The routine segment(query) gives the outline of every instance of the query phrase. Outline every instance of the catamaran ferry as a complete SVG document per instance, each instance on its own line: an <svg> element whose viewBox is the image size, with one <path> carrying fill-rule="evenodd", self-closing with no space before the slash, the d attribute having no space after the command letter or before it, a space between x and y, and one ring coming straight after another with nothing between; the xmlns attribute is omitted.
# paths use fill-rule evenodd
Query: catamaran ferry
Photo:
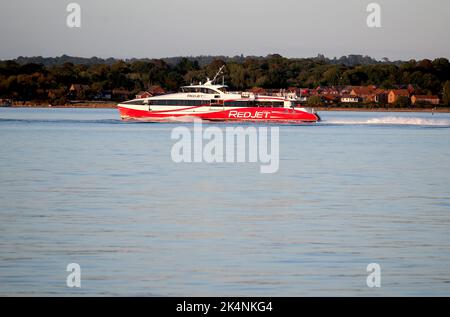
<svg viewBox="0 0 450 317"><path fill-rule="evenodd" d="M257 121L280 122L317 122L321 119L313 110L307 109L298 104L298 97L294 94L288 94L281 96L267 96L246 92L228 92L226 85L215 84L216 79L222 71L223 66L212 80L208 80L203 84L185 86L181 87L181 92L145 98L136 99L117 104L122 120L154 121L183 121L190 118L197 118L210 121Z"/></svg>

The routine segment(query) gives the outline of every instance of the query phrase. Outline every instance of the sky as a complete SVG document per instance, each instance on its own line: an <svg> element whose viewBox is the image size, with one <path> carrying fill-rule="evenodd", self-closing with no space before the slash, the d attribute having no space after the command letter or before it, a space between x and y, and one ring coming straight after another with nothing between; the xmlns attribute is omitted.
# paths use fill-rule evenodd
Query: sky
<svg viewBox="0 0 450 317"><path fill-rule="evenodd" d="M380 59L387 56L390 60L450 57L450 19L450 0L225 0L24 0L0 0L0 59L9 59L21 56L41 56L52 57L64 54L83 57L150 58L205 55L255 55L262 56L275 53L288 57L310 57L321 53L330 58L351 54L367 55ZM81 8L81 28L69 28L66 24L68 13L65 8L72 2L78 3ZM367 26L367 4L375 2L381 6L381 28L371 28Z"/></svg>

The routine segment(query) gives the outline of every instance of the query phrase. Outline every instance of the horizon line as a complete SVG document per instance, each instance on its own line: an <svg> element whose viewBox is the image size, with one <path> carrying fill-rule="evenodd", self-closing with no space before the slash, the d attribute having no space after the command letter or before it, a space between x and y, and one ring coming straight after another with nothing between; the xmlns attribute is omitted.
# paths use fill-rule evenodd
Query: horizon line
<svg viewBox="0 0 450 317"><path fill-rule="evenodd" d="M353 53L345 55L331 57L321 53L319 53L315 56L299 56L295 57L289 56L284 56L279 53L269 53L265 55L251 55L237 54L233 55L217 54L184 55L176 55L160 57L122 57L112 56L104 57L95 55L89 56L71 55L64 53L63 54L51 56L37 55L29 56L21 55L11 58L1 58L0 61L16 60L20 58L58 58L65 57L89 59L96 58L106 60L108 59L123 60L168 59L179 58L189 58L212 57L234 58L238 57L245 58L266 58L272 55L279 55L284 58L289 59L308 59L323 58L331 60L338 59L345 57L355 56L368 57L376 61L382 62L385 60L391 62L403 62L423 60L427 59L430 60L441 59L439 58L450 59L444 56L419 58L399 59L394 59L392 60L388 57L377 58L370 55Z"/></svg>

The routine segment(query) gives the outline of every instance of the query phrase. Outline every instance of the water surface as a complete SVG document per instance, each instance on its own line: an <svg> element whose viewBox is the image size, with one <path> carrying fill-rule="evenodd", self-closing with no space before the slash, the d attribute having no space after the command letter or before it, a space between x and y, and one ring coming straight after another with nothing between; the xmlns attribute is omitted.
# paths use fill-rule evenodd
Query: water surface
<svg viewBox="0 0 450 317"><path fill-rule="evenodd" d="M450 295L450 114L406 113L327 112L320 114L324 121L316 125L286 125L280 127L280 170L274 174L261 174L257 163L230 164L174 163L169 153L173 144L170 134L176 123L122 123L114 109L3 109L0 114L0 295L64 295L221 296L344 296ZM82 288L74 289L66 287L66 265L72 262L79 263L82 270ZM366 266L374 262L380 264L382 272L382 287L377 289L368 288ZM230 124L214 124L222 129Z"/></svg>

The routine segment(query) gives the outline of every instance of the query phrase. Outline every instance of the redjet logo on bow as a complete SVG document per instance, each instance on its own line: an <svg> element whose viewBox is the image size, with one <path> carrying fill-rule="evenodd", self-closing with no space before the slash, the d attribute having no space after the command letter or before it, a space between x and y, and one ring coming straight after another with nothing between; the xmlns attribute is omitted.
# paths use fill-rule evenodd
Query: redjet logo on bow
<svg viewBox="0 0 450 317"><path fill-rule="evenodd" d="M268 111L257 111L254 113L253 113L249 111L243 112L232 110L234 111L230 111L228 117L230 118L234 118L253 119L269 119L270 117L270 112Z"/></svg>

